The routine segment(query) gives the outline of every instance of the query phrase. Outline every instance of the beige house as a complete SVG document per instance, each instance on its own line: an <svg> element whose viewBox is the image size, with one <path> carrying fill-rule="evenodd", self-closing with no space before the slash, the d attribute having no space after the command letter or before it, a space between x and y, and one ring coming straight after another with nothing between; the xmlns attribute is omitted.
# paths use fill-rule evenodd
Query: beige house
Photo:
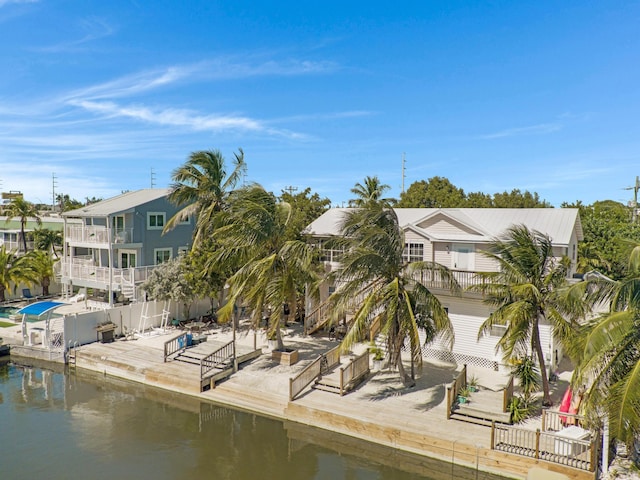
<svg viewBox="0 0 640 480"><path fill-rule="evenodd" d="M405 236L405 257L407 261L434 261L451 269L463 289L480 280L475 272L497 271L497 263L482 254L491 240L504 234L510 226L521 224L548 235L552 241L557 259L567 256L571 262L568 278L574 277L577 260L577 246L582 237L582 227L577 209L437 209L418 208L414 209L395 209ZM478 338L479 328L490 314L490 307L483 303L481 294L464 291L461 297L451 295L448 290L441 288L437 278L429 278L424 282L447 309L455 331L455 343L451 352L437 340L423 349L423 356L460 364L465 363L497 369L502 362L502 354L496 350L496 345L504 330L498 327L489 335ZM340 252L323 248L324 241L339 234L339 223L346 209L331 209L308 226L307 231L323 250L323 257L327 271L335 268L339 261ZM545 355L552 371L562 356L562 349L552 337L549 325L541 325L541 338ZM321 292L321 301L325 300L339 285L325 285ZM315 306L308 305L307 311L311 312Z"/></svg>

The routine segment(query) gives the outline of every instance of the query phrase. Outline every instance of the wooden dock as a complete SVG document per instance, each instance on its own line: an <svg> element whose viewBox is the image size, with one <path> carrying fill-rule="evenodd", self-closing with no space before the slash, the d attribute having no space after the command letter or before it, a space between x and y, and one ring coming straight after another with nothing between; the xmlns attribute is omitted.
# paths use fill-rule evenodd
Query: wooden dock
<svg viewBox="0 0 640 480"><path fill-rule="evenodd" d="M160 388L187 393L200 393L203 387L202 383L200 363L196 362L175 361L164 362L163 352L157 346L149 345L139 341L122 341L108 344L95 343L84 346L78 349L76 355L76 366L109 375L155 386ZM202 343L189 349L186 355L195 358L206 356L220 347L223 343L212 341ZM239 365L258 357L263 352L245 347L238 347L237 358ZM212 379L208 377L206 381L215 383L233 374L233 367L217 370L211 374Z"/></svg>

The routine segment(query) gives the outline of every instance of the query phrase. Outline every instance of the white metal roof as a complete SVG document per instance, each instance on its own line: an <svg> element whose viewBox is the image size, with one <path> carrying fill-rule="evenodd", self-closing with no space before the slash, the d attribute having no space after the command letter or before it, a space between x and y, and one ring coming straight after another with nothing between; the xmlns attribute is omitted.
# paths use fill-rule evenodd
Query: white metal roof
<svg viewBox="0 0 640 480"><path fill-rule="evenodd" d="M579 216L578 209L549 208L513 209L493 208L461 208L457 209L413 208L406 209L396 208L399 224L404 228L411 226L414 231L423 231L426 236L441 241L488 241L503 234L511 226L522 224L533 230L539 231L549 236L555 245L569 245L574 229L578 240L583 240L582 228ZM340 234L339 226L342 216L350 209L344 208L335 208L329 210L309 225L305 232L315 236L332 236ZM436 233L428 229L422 229L416 225L440 213L465 226L474 233L467 234L455 233L445 234L441 232Z"/></svg>
<svg viewBox="0 0 640 480"><path fill-rule="evenodd" d="M141 190L126 192L120 195L76 209L62 213L63 217L103 217L132 210L135 207L168 195L171 189L143 189Z"/></svg>

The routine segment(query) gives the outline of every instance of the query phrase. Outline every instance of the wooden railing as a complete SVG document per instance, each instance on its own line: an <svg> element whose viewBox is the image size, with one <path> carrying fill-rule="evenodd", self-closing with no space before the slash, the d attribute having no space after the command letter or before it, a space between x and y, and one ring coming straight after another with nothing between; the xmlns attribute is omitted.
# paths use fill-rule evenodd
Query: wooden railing
<svg viewBox="0 0 640 480"><path fill-rule="evenodd" d="M369 352L367 351L357 357L344 367L341 367L340 372L340 395L342 396L346 391L348 386L353 382L369 373Z"/></svg>
<svg viewBox="0 0 640 480"><path fill-rule="evenodd" d="M340 362L340 345L323 354L320 355L297 375L289 380L289 400L293 401L296 396L310 384L323 374L332 369Z"/></svg>
<svg viewBox="0 0 640 480"><path fill-rule="evenodd" d="M445 281L441 273L437 271L424 271L420 272L415 272L413 278L416 281L422 284L428 288L449 289L449 285L447 281ZM480 272L461 270L450 270L450 273L457 282L461 289L465 289L471 286L484 283L484 280Z"/></svg>
<svg viewBox="0 0 640 480"><path fill-rule="evenodd" d="M590 439L575 439L563 436L558 432L550 433L539 430L531 430L505 425L497 425L492 421L491 438L491 449L534 458L568 466L582 470L592 471L596 468L599 440L599 433L591 434Z"/></svg>
<svg viewBox="0 0 640 480"><path fill-rule="evenodd" d="M186 349L187 345L187 333L185 332L180 335L169 340L164 342L164 362L166 362L168 357L172 355L181 350Z"/></svg>
<svg viewBox="0 0 640 480"><path fill-rule="evenodd" d="M201 360L201 379L202 381L211 370L218 368L223 368L228 366L230 358L232 360L235 356L235 342L232 340Z"/></svg>
<svg viewBox="0 0 640 480"><path fill-rule="evenodd" d="M565 413L553 410L542 410L541 429L543 432L548 431L559 431L567 426L574 425L581 426L584 420L583 416L576 414Z"/></svg>
<svg viewBox="0 0 640 480"><path fill-rule="evenodd" d="M464 364L463 368L456 378L447 388L447 401L446 418L450 419L451 414L459 393L462 389L466 388L467 384L467 366L468 365Z"/></svg>
<svg viewBox="0 0 640 480"><path fill-rule="evenodd" d="M317 331L325 325L330 319L329 311L332 304L327 300L326 300L313 309L310 313L306 315L306 333L311 334ZM381 281L379 280L375 280L362 288L353 296L348 301L347 308L348 310L356 308L360 306L364 300L370 293L373 288Z"/></svg>

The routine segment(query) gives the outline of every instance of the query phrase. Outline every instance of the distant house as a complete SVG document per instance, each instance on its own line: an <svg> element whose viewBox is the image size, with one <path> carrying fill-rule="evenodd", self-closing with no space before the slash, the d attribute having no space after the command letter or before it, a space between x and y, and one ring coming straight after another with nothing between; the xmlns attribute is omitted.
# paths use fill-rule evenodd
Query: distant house
<svg viewBox="0 0 640 480"><path fill-rule="evenodd" d="M20 254L24 253L24 248L21 236L21 230L20 219L16 217L12 218L4 216L0 216L0 245L4 245L7 251L12 250ZM39 226L34 218L28 218L25 227L25 235L27 239L27 250L34 250L33 231L37 229L46 229L62 232L64 225L64 220L56 216L49 216L45 214L41 218L41 223Z"/></svg>
<svg viewBox="0 0 640 480"><path fill-rule="evenodd" d="M156 266L190 249L194 225L192 219L182 222L163 236L163 228L167 222L179 209L168 201L169 189L145 189L130 192L61 214L65 220L63 256L56 266L63 289L69 295L77 288L91 289L103 297L104 301L112 304L116 301L137 301L140 297L139 286Z"/></svg>
<svg viewBox="0 0 640 480"><path fill-rule="evenodd" d="M498 269L497 263L481 254L491 240L504 234L510 226L522 224L533 230L537 230L551 237L555 255L558 259L566 256L572 262L567 276L572 279L577 263L577 244L583 237L578 209L468 209L440 209L418 208L414 209L395 209L405 236L405 257L407 261L434 261L451 269L463 289L481 280L475 273L494 271ZM436 295L447 310L455 331L455 343L451 352L438 339L423 349L423 356L460 364L468 363L497 369L502 362L502 354L496 350L497 342L504 332L504 327L497 327L488 335L478 338L479 327L491 313L491 308L483 303L481 294L464 291L461 297L454 296L440 286L437 277L425 280L425 285ZM330 270L338 265L341 252L325 248L324 244L327 239L340 234L339 224L346 209L330 209L308 226L307 232L321 249L326 268ZM541 325L541 338L544 351L550 368L554 369L562 356L562 350L554 338L548 325ZM321 302L340 286L326 284L321 290ZM312 313L315 306L307 306L307 312Z"/></svg>

